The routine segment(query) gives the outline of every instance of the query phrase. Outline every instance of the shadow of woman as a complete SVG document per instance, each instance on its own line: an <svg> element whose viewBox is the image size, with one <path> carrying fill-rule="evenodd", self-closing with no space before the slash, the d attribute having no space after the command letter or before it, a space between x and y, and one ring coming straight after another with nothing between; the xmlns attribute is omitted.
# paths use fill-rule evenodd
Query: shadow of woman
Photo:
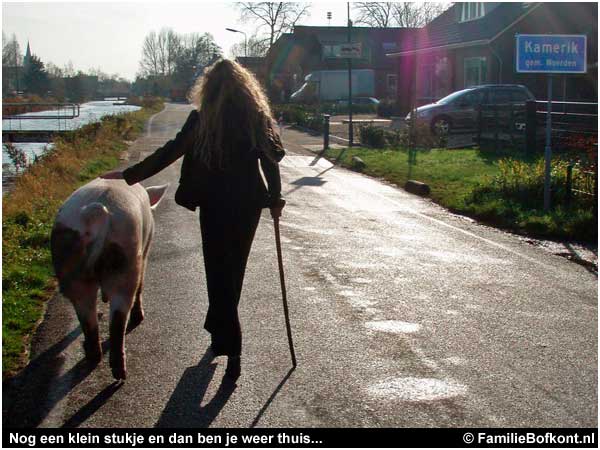
<svg viewBox="0 0 600 450"><path fill-rule="evenodd" d="M187 368L182 376L155 426L161 428L183 427L188 428L208 428L229 399L236 387L234 383L222 382L213 398L205 406L201 405L209 385L214 376L217 364L213 362L212 352L209 347L196 366Z"/></svg>

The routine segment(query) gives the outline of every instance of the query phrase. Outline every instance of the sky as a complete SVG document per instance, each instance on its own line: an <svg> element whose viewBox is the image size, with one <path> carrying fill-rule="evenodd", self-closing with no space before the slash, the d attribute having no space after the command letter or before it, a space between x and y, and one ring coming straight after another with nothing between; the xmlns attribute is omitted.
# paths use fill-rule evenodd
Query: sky
<svg viewBox="0 0 600 450"><path fill-rule="evenodd" d="M14 32L24 54L28 41L32 52L45 63L51 62L61 68L71 61L74 69L86 71L96 67L109 74L117 74L132 81L138 71L143 40L149 32L168 27L181 34L190 32L211 33L226 56L230 55L229 51L232 45L243 41L244 35L225 31L227 27L245 31L250 37L256 25L239 23L239 13L231 1L145 2L9 2L2 0L2 30L9 38ZM330 2L312 1L311 16L298 23L305 25L329 25L326 16L328 10L332 12L331 26L345 26L347 21L347 2Z"/></svg>

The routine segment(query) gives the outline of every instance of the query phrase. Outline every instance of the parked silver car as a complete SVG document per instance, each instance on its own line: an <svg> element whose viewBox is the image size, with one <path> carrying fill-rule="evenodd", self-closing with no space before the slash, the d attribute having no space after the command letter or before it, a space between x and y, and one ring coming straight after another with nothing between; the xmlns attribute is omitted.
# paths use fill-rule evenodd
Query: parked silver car
<svg viewBox="0 0 600 450"><path fill-rule="evenodd" d="M483 85L469 88L455 92L431 104L424 105L417 108L417 125L422 124L429 125L432 132L437 134L442 133L446 134L458 129L471 129L475 127L477 122L479 105L487 105L517 103L523 103L529 100L535 100L534 95L523 85L496 84L498 85ZM405 118L408 124L411 120L411 112Z"/></svg>

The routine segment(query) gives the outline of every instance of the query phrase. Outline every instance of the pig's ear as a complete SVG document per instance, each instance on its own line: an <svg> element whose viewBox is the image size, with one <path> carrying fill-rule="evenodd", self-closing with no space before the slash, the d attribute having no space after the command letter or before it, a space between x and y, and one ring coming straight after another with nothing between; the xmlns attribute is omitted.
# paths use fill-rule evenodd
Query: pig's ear
<svg viewBox="0 0 600 450"><path fill-rule="evenodd" d="M146 188L149 197L151 209L155 209L158 204L163 197L166 191L170 184L166 184L161 186L154 186Z"/></svg>

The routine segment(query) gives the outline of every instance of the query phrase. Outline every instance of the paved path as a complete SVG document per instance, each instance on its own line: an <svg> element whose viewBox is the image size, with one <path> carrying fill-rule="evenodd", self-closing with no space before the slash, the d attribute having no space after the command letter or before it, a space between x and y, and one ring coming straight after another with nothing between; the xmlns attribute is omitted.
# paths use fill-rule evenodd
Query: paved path
<svg viewBox="0 0 600 450"><path fill-rule="evenodd" d="M129 378L124 385L113 385L107 359L91 373L82 366L81 337L71 309L59 296L49 306L48 317L36 339L34 362L15 383L21 385L19 402L5 404L5 424L99 427L205 426L228 427L342 427L597 426L597 277L583 268L532 246L515 237L450 214L431 203L373 179L337 168L305 151L302 144L316 144L293 130L284 130L284 140L289 151L281 165L284 193L288 201L281 224L291 314L299 366L291 373L280 294L271 219L264 213L249 261L240 311L244 333L243 372L235 391L224 389L220 382L225 369L225 359L208 360L209 337L201 328L207 304L197 215L178 207L173 200L179 169L178 162L143 184L174 183L156 212L157 232L145 284L146 321L126 337ZM178 130L190 109L170 104L153 120L150 132L134 145L142 157ZM102 335L107 336L107 311L103 308Z"/></svg>

